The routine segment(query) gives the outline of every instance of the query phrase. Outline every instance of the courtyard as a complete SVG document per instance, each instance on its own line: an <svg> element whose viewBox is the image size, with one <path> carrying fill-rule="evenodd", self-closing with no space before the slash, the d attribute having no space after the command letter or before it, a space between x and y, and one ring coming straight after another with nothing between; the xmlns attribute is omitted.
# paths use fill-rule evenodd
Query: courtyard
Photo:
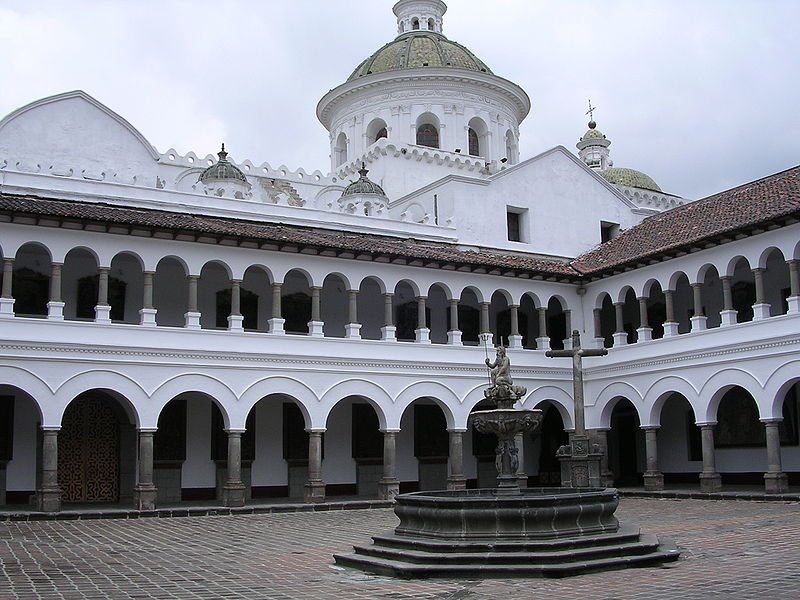
<svg viewBox="0 0 800 600"><path fill-rule="evenodd" d="M158 518L0 522L0 599L62 598L67 599L109 598L210 599L225 598L270 599L417 599L548 598L641 599L746 598L781 599L800 598L800 544L797 533L800 505L796 502L631 498L622 498L617 514L621 521L639 524L644 530L675 541L682 552L680 560L662 567L596 573L566 579L396 580L335 567L331 554L348 550L353 543L368 541L370 534L393 528L397 521L390 508L240 515Z"/></svg>

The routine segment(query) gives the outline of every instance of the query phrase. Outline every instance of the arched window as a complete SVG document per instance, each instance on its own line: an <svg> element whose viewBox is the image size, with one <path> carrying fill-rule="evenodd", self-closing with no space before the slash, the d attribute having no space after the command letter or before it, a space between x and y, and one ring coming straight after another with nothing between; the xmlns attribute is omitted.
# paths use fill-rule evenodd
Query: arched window
<svg viewBox="0 0 800 600"><path fill-rule="evenodd" d="M439 148L439 135L438 130L433 124L426 123L419 126L417 130L417 136L416 143L419 145L434 148Z"/></svg>
<svg viewBox="0 0 800 600"><path fill-rule="evenodd" d="M335 163L335 167L339 167L347 161L347 137L344 132L341 132L337 138L336 144L334 150Z"/></svg>
<svg viewBox="0 0 800 600"><path fill-rule="evenodd" d="M419 30L420 28L419 20L416 18L415 17L412 21L412 29L415 30Z"/></svg>
<svg viewBox="0 0 800 600"><path fill-rule="evenodd" d="M480 145L479 138L477 133L471 126L468 131L469 154L473 156L480 156Z"/></svg>
<svg viewBox="0 0 800 600"><path fill-rule="evenodd" d="M435 30L435 23L433 18L429 18L428 21L428 30L433 31Z"/></svg>
<svg viewBox="0 0 800 600"><path fill-rule="evenodd" d="M387 132L387 128L383 127L376 133L374 141L377 141L382 138L386 138L388 137Z"/></svg>
<svg viewBox="0 0 800 600"><path fill-rule="evenodd" d="M403 33L405 30L405 24L402 22L401 21L399 26L400 30L400 33Z"/></svg>

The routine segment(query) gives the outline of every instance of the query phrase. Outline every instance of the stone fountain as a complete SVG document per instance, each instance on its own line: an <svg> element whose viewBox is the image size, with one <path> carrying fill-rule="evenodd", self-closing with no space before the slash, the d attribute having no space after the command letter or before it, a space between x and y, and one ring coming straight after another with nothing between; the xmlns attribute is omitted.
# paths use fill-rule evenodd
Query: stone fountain
<svg viewBox="0 0 800 600"><path fill-rule="evenodd" d="M676 560L679 555L677 547L650 534L641 534L638 528L621 526L614 514L618 504L617 489L596 487L520 488L517 481L518 460L516 435L538 429L543 413L535 409L513 409L527 391L523 386L514 385L505 348L499 346L495 362L486 361L491 377L491 385L484 393L486 400L497 408L472 412L472 424L478 431L495 434L498 438L496 453L498 488L421 492L396 495L394 512L401 522L394 530L372 537L373 544L354 546L354 552L334 555L336 563L374 573L408 578L437 577L543 576L560 577L601 570L650 565Z"/></svg>

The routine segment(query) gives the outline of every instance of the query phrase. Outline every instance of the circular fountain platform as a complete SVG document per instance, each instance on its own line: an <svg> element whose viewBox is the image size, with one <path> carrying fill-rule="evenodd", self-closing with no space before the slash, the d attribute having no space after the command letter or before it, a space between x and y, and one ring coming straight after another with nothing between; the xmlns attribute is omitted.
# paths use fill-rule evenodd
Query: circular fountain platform
<svg viewBox="0 0 800 600"><path fill-rule="evenodd" d="M660 542L656 536L641 534L638 528L621 526L614 515L618 502L617 490L612 488L527 488L513 494L494 489L421 492L396 496L395 512L401 522L393 531L373 537L372 545L354 546L354 552L334 555L336 563L374 573L405 577L565 576L593 571L655 564L676 560L679 554L674 545Z"/></svg>

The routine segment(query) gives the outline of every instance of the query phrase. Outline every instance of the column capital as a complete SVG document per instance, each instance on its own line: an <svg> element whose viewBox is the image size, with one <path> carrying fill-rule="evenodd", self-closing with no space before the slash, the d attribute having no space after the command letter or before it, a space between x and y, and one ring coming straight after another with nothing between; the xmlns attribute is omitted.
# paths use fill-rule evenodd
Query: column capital
<svg viewBox="0 0 800 600"><path fill-rule="evenodd" d="M326 428L306 428L305 431L310 434L321 434L326 432Z"/></svg>
<svg viewBox="0 0 800 600"><path fill-rule="evenodd" d="M143 434L153 434L157 432L159 428L155 427L142 427L137 429L138 433Z"/></svg>
<svg viewBox="0 0 800 600"><path fill-rule="evenodd" d="M766 425L771 424L779 424L783 422L783 418L763 418L759 419L759 421Z"/></svg>
<svg viewBox="0 0 800 600"><path fill-rule="evenodd" d="M469 429L467 428L449 428L447 429L448 433L465 433L469 431Z"/></svg>
<svg viewBox="0 0 800 600"><path fill-rule="evenodd" d="M61 430L61 426L42 426L40 429L44 432L53 432L57 433Z"/></svg>
<svg viewBox="0 0 800 600"><path fill-rule="evenodd" d="M713 427L717 425L717 421L711 421L707 422L696 422L696 425L701 428L709 428Z"/></svg>
<svg viewBox="0 0 800 600"><path fill-rule="evenodd" d="M242 428L227 428L223 430L229 434L238 434L240 435L246 432L246 429Z"/></svg>
<svg viewBox="0 0 800 600"><path fill-rule="evenodd" d="M381 433L397 433L401 432L401 428L387 428L383 429L379 429Z"/></svg>
<svg viewBox="0 0 800 600"><path fill-rule="evenodd" d="M643 425L639 428L645 431L655 431L659 430L661 426L659 425Z"/></svg>

